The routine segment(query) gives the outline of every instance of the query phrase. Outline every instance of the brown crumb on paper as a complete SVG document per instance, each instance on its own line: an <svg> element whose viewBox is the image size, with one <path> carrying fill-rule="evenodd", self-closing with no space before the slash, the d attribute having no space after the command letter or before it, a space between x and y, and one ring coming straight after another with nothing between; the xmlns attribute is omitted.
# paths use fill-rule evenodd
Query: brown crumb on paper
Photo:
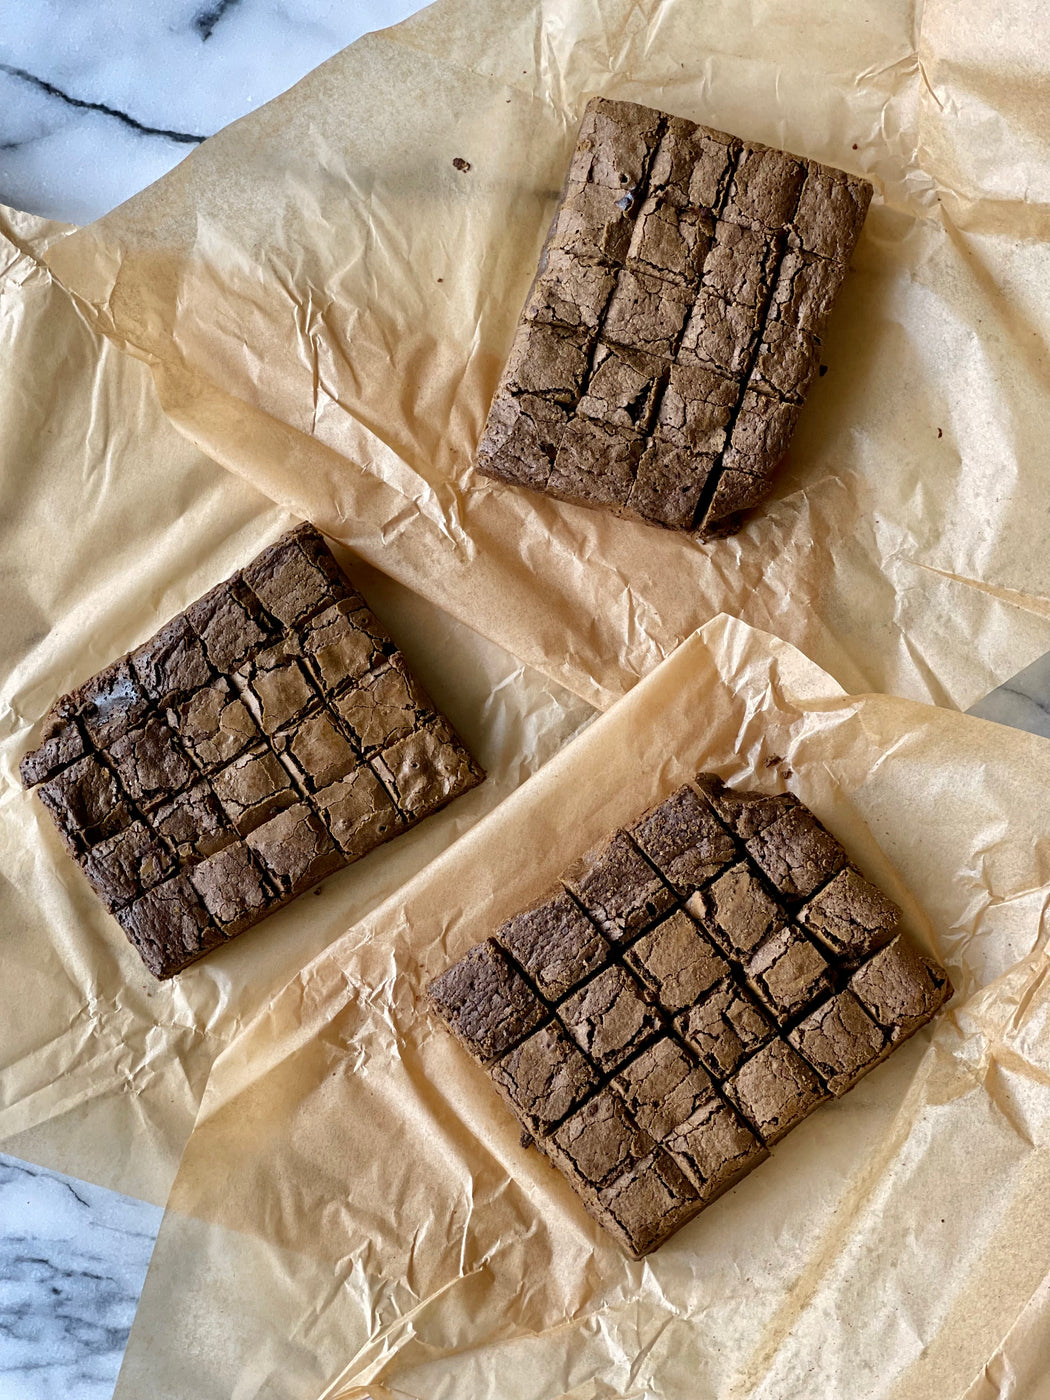
<svg viewBox="0 0 1050 1400"><path fill-rule="evenodd" d="M459 171L465 173L470 171L472 167L470 162L461 157L455 157L452 162L453 166Z"/></svg>

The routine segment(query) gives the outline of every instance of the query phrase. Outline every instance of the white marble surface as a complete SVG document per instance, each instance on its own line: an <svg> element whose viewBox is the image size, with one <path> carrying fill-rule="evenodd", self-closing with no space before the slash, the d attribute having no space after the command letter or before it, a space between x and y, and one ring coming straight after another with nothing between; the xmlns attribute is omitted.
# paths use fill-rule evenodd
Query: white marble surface
<svg viewBox="0 0 1050 1400"><path fill-rule="evenodd" d="M15 0L0 7L0 202L78 224L93 220L161 176L207 136L275 96L365 32L391 24L422 7L417 0Z"/></svg>
<svg viewBox="0 0 1050 1400"><path fill-rule="evenodd" d="M413 0L102 0L24 0L4 7L0 38L0 201L55 218L82 223L100 215L163 174L207 135L265 102L362 33L399 20L420 6ZM159 1209L0 1155L0 1400L110 1400L161 1215ZM973 713L1050 737L1050 655L1033 664L972 709Z"/></svg>
<svg viewBox="0 0 1050 1400"><path fill-rule="evenodd" d="M110 1400L162 1215L162 1210L0 1154L0 1400Z"/></svg>

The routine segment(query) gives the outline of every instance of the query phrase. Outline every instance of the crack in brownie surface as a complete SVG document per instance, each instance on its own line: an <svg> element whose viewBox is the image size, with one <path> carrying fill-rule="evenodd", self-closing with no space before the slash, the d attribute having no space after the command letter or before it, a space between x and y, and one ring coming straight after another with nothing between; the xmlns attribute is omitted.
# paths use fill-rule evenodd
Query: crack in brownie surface
<svg viewBox="0 0 1050 1400"><path fill-rule="evenodd" d="M164 625L154 637L55 704L45 719L42 742L19 766L24 787L34 787L72 855L155 976L169 977L305 890L477 784L484 775L408 669L396 646L350 584L317 530L306 524L284 535L244 568Z"/></svg>
<svg viewBox="0 0 1050 1400"><path fill-rule="evenodd" d="M588 1211L635 1258L655 1248L769 1155L769 1149L821 1104L844 1093L935 1014L953 992L946 973L900 933L898 908L851 865L841 845L794 796L729 789L715 776L701 773L565 872L562 886L511 919L428 986L429 1005L487 1072L528 1135L575 1188Z"/></svg>
<svg viewBox="0 0 1050 1400"><path fill-rule="evenodd" d="M844 172L629 102L595 98L587 105L566 184L492 404L475 465L487 477L708 539L732 533L767 494L819 365L823 334L873 193L869 184ZM712 399L711 374L721 377L722 387Z"/></svg>

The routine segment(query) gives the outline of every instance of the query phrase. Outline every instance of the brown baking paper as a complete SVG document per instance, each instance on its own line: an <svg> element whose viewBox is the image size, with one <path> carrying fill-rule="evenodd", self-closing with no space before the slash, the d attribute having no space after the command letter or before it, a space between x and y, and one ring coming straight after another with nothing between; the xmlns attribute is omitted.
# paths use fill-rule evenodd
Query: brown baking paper
<svg viewBox="0 0 1050 1400"><path fill-rule="evenodd" d="M1050 867L1045 815L1050 745L1032 736L915 702L846 692L791 646L725 617L714 619L440 858L295 976L217 1060L165 1214L116 1395L123 1398L399 1400L599 1400L603 1397L750 1400L1028 1396L978 1380L986 1359L1028 1344L1050 1287L1050 984L1045 947ZM535 1149L521 1148L516 1125L484 1074L423 1008L426 982L550 884L573 859L703 766L742 783L795 791L842 840L863 871L902 904L909 932L947 964L958 990L950 1009L839 1102L823 1108L774 1150L773 1158L641 1264L628 1262Z"/></svg>
<svg viewBox="0 0 1050 1400"><path fill-rule="evenodd" d="M395 28L363 38L274 102L215 136L151 189L49 252L49 262L103 332L151 365L166 412L196 444L289 509L310 516L365 557L594 703L606 707L698 625L723 610L792 641L853 691L878 690L965 708L1050 647L1045 433L1050 321L1050 131L1045 120L1050 30L1037 0L1011 0L994 15L978 0L489 0L444 0ZM735 540L705 544L476 478L469 467L558 193L586 98L598 92L648 103L866 175L878 191L824 349L828 373L815 387L773 499Z"/></svg>
<svg viewBox="0 0 1050 1400"><path fill-rule="evenodd" d="M328 940L398 887L557 749L592 714L590 707L407 590L360 564L350 570L425 682L490 771L484 786L308 895L172 982L155 983L73 864L37 798L20 790L16 764L39 739L39 721L53 699L134 645L294 522L286 512L205 457L173 429L158 407L148 371L91 330L40 261L42 250L69 235L67 228L0 208L0 488L4 505L5 587L0 626L0 929L4 971L0 992L0 1150L164 1204L214 1056Z"/></svg>

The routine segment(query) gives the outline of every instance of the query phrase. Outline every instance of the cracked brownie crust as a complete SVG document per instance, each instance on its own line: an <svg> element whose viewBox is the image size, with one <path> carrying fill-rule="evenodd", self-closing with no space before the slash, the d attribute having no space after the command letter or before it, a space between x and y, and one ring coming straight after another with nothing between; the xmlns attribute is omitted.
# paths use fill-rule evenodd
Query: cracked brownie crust
<svg viewBox="0 0 1050 1400"><path fill-rule="evenodd" d="M262 552L252 563L166 624L153 638L56 703L44 722L43 742L20 763L23 786L35 789L71 854L154 975L167 978L304 891L477 784L484 775L410 673L396 646L352 587L316 529L303 524Z"/></svg>
<svg viewBox="0 0 1050 1400"><path fill-rule="evenodd" d="M596 98L588 104L565 186L492 406L475 465L484 475L576 503L711 539L731 533L768 492L820 363L821 340L872 196L871 185L840 171L631 103Z"/></svg>
<svg viewBox="0 0 1050 1400"><path fill-rule="evenodd" d="M636 1258L654 1249L769 1155L770 1148L821 1104L844 1093L935 1014L953 993L946 973L899 932L899 910L852 866L840 844L794 796L730 790L711 774L701 774L567 871L557 889L507 922L428 986L429 1005L482 1066L531 1138L580 1195L588 1211Z"/></svg>

